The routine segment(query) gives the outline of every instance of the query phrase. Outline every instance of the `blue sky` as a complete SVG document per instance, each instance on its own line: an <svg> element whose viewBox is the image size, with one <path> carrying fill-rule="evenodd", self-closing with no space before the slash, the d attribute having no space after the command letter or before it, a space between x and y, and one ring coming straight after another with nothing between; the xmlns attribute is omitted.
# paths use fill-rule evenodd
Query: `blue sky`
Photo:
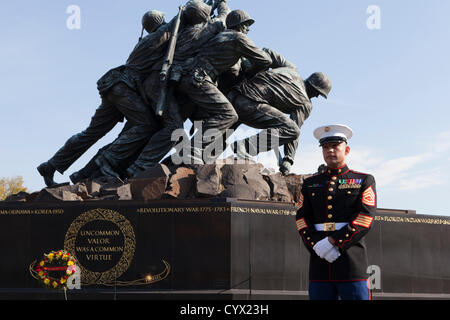
<svg viewBox="0 0 450 320"><path fill-rule="evenodd" d="M366 0L319 0L315 1L283 0L277 2L265 0L228 0L231 9L245 9L256 21L248 34L258 46L276 50L298 66L301 74L305 78L315 71L326 72L334 83L328 100L314 98L312 114L302 127L301 139L293 171L299 174L314 172L322 161L321 152L311 132L318 126L335 123L348 124L354 131L348 163L353 169L374 174L377 181L379 208L414 209L421 214L450 215L450 205L446 200L446 183L450 178L450 137L448 93L450 89L450 25L449 20L450 2L446 0L408 1ZM33 192L45 186L35 167L51 157L71 135L85 129L100 101L95 83L106 71L124 63L140 35L140 20L144 12L153 9L164 11L169 19L177 13L177 8L182 2L171 0L138 1L110 0L52 0L30 1L17 0L0 2L0 37L2 41L0 52L1 87L0 112L2 136L0 143L0 177L23 176L25 185ZM63 175L55 174L55 180L59 182L69 181L69 175L83 166L101 146L113 140L122 127L118 126L95 145ZM70 15L66 11L71 4L81 9L81 29L67 29L66 22ZM372 4L380 9L380 29L370 30L366 22L372 16L366 12ZM257 158L268 166L275 165L274 155L269 153ZM238 135L253 132L244 126Z"/></svg>

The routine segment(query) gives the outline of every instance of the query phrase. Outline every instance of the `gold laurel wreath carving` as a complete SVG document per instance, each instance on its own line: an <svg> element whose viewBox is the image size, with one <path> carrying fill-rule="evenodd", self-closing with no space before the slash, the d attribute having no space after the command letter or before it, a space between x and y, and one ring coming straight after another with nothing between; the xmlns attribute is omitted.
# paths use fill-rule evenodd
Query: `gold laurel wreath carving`
<svg viewBox="0 0 450 320"><path fill-rule="evenodd" d="M155 275L147 275L146 277L139 279L128 281L116 281L108 283L103 283L104 285L109 286L129 286L146 285L164 280L170 273L171 269L170 265L167 261L163 260L162 261L164 265L165 266L163 271Z"/></svg>
<svg viewBox="0 0 450 320"><path fill-rule="evenodd" d="M121 231L124 237L124 250L122 256L117 264L110 269L104 272L94 272L87 269L79 262L78 265L81 270L81 281L83 285L99 284L108 285L116 281L129 267L133 259L136 245L135 235L131 223L123 216L117 212L109 209L105 209L97 208L86 212L77 217L72 223L66 233L64 244L64 249L72 254L76 257L75 246L75 242L79 231L86 223L97 220L104 220L114 223Z"/></svg>

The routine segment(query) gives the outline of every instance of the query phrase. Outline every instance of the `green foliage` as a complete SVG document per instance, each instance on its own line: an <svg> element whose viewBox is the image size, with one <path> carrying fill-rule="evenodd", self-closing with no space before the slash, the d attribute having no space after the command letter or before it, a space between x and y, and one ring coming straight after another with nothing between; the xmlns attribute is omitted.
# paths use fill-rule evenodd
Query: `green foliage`
<svg viewBox="0 0 450 320"><path fill-rule="evenodd" d="M0 178L0 201L1 201L7 198L8 196L16 194L22 191L26 192L27 188L23 186L23 177L19 176L15 176L17 177L7 178Z"/></svg>

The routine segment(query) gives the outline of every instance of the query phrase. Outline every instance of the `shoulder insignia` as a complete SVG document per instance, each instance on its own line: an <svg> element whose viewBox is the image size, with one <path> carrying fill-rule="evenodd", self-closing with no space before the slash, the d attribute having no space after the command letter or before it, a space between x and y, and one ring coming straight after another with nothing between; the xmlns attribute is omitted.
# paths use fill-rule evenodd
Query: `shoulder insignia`
<svg viewBox="0 0 450 320"><path fill-rule="evenodd" d="M375 199L376 197L371 185L363 192L362 199L362 203L369 206L375 206Z"/></svg>
<svg viewBox="0 0 450 320"><path fill-rule="evenodd" d="M298 204L297 202L297 208L299 209L303 207L304 197L302 192L300 192Z"/></svg>
<svg viewBox="0 0 450 320"><path fill-rule="evenodd" d="M308 227L306 223L304 218L301 218L296 221L297 226L297 230L300 231L303 229L307 228Z"/></svg>
<svg viewBox="0 0 450 320"><path fill-rule="evenodd" d="M358 225L367 228L369 228L373 220L373 217L361 214L358 214L357 218L352 222L354 225Z"/></svg>

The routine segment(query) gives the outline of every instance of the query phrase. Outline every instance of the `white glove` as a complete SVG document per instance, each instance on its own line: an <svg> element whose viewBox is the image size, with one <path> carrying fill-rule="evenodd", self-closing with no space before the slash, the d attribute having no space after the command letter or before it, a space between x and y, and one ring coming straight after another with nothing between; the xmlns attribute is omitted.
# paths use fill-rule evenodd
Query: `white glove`
<svg viewBox="0 0 450 320"><path fill-rule="evenodd" d="M332 250L331 250L325 255L324 259L328 261L329 263L333 263L340 255L340 253L337 247L333 246Z"/></svg>
<svg viewBox="0 0 450 320"><path fill-rule="evenodd" d="M333 246L329 241L327 237L325 237L325 238L316 243L313 248L318 256L321 258L324 258L328 253L330 251L334 248L334 244Z"/></svg>

